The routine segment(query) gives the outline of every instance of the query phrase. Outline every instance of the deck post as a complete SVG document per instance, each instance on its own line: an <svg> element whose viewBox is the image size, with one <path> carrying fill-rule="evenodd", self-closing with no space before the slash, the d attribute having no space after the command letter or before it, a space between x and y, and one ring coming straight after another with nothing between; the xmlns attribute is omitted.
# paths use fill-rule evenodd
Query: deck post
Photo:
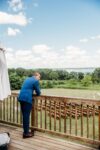
<svg viewBox="0 0 100 150"><path fill-rule="evenodd" d="M31 125L32 127L31 132L34 132L35 120L35 99L33 99L32 109L31 120Z"/></svg>
<svg viewBox="0 0 100 150"><path fill-rule="evenodd" d="M100 106L98 107L99 111L99 142L100 140Z"/></svg>

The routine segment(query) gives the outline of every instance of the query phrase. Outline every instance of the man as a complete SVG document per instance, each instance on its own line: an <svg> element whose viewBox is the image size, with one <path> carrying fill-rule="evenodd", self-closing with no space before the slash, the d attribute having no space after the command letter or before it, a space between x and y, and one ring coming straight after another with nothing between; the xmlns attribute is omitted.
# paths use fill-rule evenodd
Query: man
<svg viewBox="0 0 100 150"><path fill-rule="evenodd" d="M39 83L40 78L40 74L37 72L36 71L32 77L28 77L24 82L21 89L18 97L18 101L20 102L21 108L23 119L23 130L24 130L23 134L23 138L28 138L33 136L34 135L30 132L29 131L29 127L30 113L32 109L32 102L34 94L34 90L36 94L38 97L41 93Z"/></svg>

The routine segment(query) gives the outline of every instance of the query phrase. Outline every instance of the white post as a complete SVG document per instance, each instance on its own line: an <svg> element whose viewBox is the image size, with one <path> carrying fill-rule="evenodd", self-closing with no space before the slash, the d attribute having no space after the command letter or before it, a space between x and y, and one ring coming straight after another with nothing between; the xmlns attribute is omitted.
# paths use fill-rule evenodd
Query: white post
<svg viewBox="0 0 100 150"><path fill-rule="evenodd" d="M2 103L4 102L0 101L0 120L2 120Z"/></svg>

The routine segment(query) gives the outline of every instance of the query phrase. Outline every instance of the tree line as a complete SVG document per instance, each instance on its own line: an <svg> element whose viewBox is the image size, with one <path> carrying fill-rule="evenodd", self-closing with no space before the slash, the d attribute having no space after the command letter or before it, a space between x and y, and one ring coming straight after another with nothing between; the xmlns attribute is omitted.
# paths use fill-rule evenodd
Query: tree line
<svg viewBox="0 0 100 150"><path fill-rule="evenodd" d="M45 69L32 69L16 68L17 69L13 68L9 68L8 70L10 82L11 88L12 90L16 90L20 89L23 82L26 77L31 76L32 76L35 71L38 71L41 75L41 80L40 85L41 83L41 88L51 88L58 85L58 87L64 87L61 85L65 85L63 84L68 83L69 85L69 87L73 85L74 86L78 83L79 83L83 86L89 86L91 84L99 84L100 82L100 68L97 68L91 73L75 72L71 71L73 72L68 72L65 70L61 70Z"/></svg>

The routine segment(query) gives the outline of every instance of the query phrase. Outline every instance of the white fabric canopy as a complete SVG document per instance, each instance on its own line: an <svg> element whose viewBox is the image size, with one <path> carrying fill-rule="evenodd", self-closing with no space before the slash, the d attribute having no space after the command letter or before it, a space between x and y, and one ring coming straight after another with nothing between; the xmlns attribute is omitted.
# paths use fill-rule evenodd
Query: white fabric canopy
<svg viewBox="0 0 100 150"><path fill-rule="evenodd" d="M0 48L0 100L3 101L6 97L7 99L8 95L12 94L11 93L9 80L7 67L5 54L4 50Z"/></svg>

